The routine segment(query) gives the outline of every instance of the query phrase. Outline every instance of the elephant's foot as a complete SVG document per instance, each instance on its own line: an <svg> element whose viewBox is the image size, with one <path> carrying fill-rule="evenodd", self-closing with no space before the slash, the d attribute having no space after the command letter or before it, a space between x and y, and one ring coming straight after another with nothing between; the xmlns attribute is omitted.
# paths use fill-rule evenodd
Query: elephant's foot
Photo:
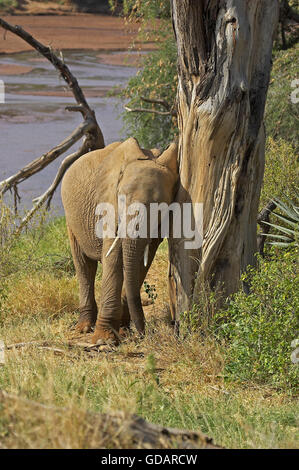
<svg viewBox="0 0 299 470"><path fill-rule="evenodd" d="M92 331L96 323L97 317L97 312L91 311L93 312L87 311L80 311L80 314L78 322L76 326L76 331L80 333L88 333Z"/></svg>
<svg viewBox="0 0 299 470"><path fill-rule="evenodd" d="M132 329L128 326L121 326L119 330L119 335L121 339L124 339L130 336L131 334L132 336Z"/></svg>
<svg viewBox="0 0 299 470"><path fill-rule="evenodd" d="M94 334L92 338L92 342L93 344L102 345L108 345L115 346L119 344L120 340L119 334L115 330L107 328L103 328L103 327L97 325Z"/></svg>

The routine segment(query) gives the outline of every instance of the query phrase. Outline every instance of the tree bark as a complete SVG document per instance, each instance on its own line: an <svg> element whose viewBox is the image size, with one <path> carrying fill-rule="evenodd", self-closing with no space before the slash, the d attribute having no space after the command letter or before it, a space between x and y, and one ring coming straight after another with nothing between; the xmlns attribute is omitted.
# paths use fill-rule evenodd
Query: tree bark
<svg viewBox="0 0 299 470"><path fill-rule="evenodd" d="M177 320L181 312L189 308L191 303L197 300L203 280L208 282L212 288L221 287L224 297L235 292L240 284L240 275L248 265L254 265L257 248L257 211L264 169L264 149L265 135L263 121L264 110L270 74L273 38L279 15L279 0L172 0L172 18L178 49L178 101L180 185L177 195L177 202L203 203L203 248L196 250L186 250L181 240L170 240L170 295L175 299L172 303L173 315Z"/></svg>

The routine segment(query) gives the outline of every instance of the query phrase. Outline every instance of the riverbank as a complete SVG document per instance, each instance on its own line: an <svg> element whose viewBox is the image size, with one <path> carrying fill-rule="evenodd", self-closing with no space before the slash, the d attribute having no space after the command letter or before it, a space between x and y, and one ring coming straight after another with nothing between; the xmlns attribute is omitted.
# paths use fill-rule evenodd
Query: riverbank
<svg viewBox="0 0 299 470"><path fill-rule="evenodd" d="M42 16L36 15L31 16L23 15L7 15L3 16L4 20L12 24L17 24L24 28L37 39L43 43L49 45L55 50L95 50L99 52L105 62L114 65L136 65L136 51L145 51L154 49L154 43L143 43L137 38L138 32L138 25L130 23L128 26L123 18L104 15L95 15L80 13L61 16L44 15ZM11 33L7 33L4 35L0 34L0 54L10 54L33 50L30 46L21 39ZM111 55L106 52L115 52L127 51L134 43L134 47L126 54L117 54ZM112 63L108 60L110 56Z"/></svg>
<svg viewBox="0 0 299 470"><path fill-rule="evenodd" d="M65 110L66 106L74 104L74 98L58 75L51 63L33 51L13 54L7 54L0 57L0 77L5 83L5 102L0 105L0 149L0 180L14 173L34 159L40 156L66 138L80 124L80 116L76 113L71 113ZM63 51L64 59L76 77L90 105L95 112L107 144L121 139L123 135L122 129L123 125L122 120L119 116L123 110L121 102L115 97L107 95L109 91L123 88L129 79L136 74L136 69L132 67L105 64L99 57L98 51L84 50ZM22 208L32 206L32 199L43 192L52 183L62 159L58 159L42 171L23 183L20 188L21 204ZM61 209L60 191L57 191L53 201L53 207ZM2 71L12 73L4 75ZM115 53L109 53L113 57Z"/></svg>
<svg viewBox="0 0 299 470"><path fill-rule="evenodd" d="M3 0L0 3L0 15L4 12L19 15L17 14L28 15L42 15L47 14L62 15L77 12L100 13L111 14L111 12L108 0L52 0L48 1L34 0Z"/></svg>

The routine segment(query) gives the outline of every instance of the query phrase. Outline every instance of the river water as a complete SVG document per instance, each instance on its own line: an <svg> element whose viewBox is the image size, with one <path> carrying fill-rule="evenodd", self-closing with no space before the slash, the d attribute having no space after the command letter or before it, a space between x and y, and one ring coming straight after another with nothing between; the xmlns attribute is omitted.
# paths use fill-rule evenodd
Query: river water
<svg viewBox="0 0 299 470"><path fill-rule="evenodd" d="M65 83L59 76L51 64L34 52L0 56L0 65L15 68L17 74L11 74L0 77L5 82L5 103L0 104L0 180L13 174L31 161L54 147L68 136L82 120L80 113L73 113L65 110L65 106L74 104L74 98L66 92ZM137 73L134 67L107 65L102 63L98 53L93 51L66 51L64 55L64 60L78 80L84 92L91 107L95 110L97 118L107 144L122 138L122 123L119 117L121 110L121 105L116 98L103 96L108 89L125 85L129 78ZM68 154L64 154L46 168L21 184L19 190L23 207L31 207L33 198L41 194L51 183L62 160ZM58 188L51 204L61 212L60 188ZM67 152L71 153L81 144L79 143ZM26 73L20 73L20 65Z"/></svg>

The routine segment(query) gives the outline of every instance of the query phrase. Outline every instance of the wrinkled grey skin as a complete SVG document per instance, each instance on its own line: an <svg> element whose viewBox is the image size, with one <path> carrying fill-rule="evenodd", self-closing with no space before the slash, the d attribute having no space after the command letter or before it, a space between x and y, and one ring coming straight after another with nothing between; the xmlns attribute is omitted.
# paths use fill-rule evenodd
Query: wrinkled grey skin
<svg viewBox="0 0 299 470"><path fill-rule="evenodd" d="M170 204L173 199L178 176L177 159L177 146L173 143L160 157L157 150L142 150L135 139L131 138L122 143L118 142L111 144L103 149L91 152L83 156L70 167L63 178L62 187L62 198L65 211L71 248L79 284L80 302L80 315L77 327L80 332L89 332L96 323L93 339L93 343L118 342L120 327L128 327L131 317L140 333L144 334L145 324L140 294L140 289L158 247L162 239L144 239L118 239L108 256L106 256L115 239L100 239L95 235L96 213L96 206L102 202L113 204L117 215L118 195L126 195L128 206L134 202L140 202L148 206L153 202ZM100 260L103 268L101 306L98 317L94 291L94 284L97 264ZM149 244L148 265L144 267L144 254L147 244Z"/></svg>

